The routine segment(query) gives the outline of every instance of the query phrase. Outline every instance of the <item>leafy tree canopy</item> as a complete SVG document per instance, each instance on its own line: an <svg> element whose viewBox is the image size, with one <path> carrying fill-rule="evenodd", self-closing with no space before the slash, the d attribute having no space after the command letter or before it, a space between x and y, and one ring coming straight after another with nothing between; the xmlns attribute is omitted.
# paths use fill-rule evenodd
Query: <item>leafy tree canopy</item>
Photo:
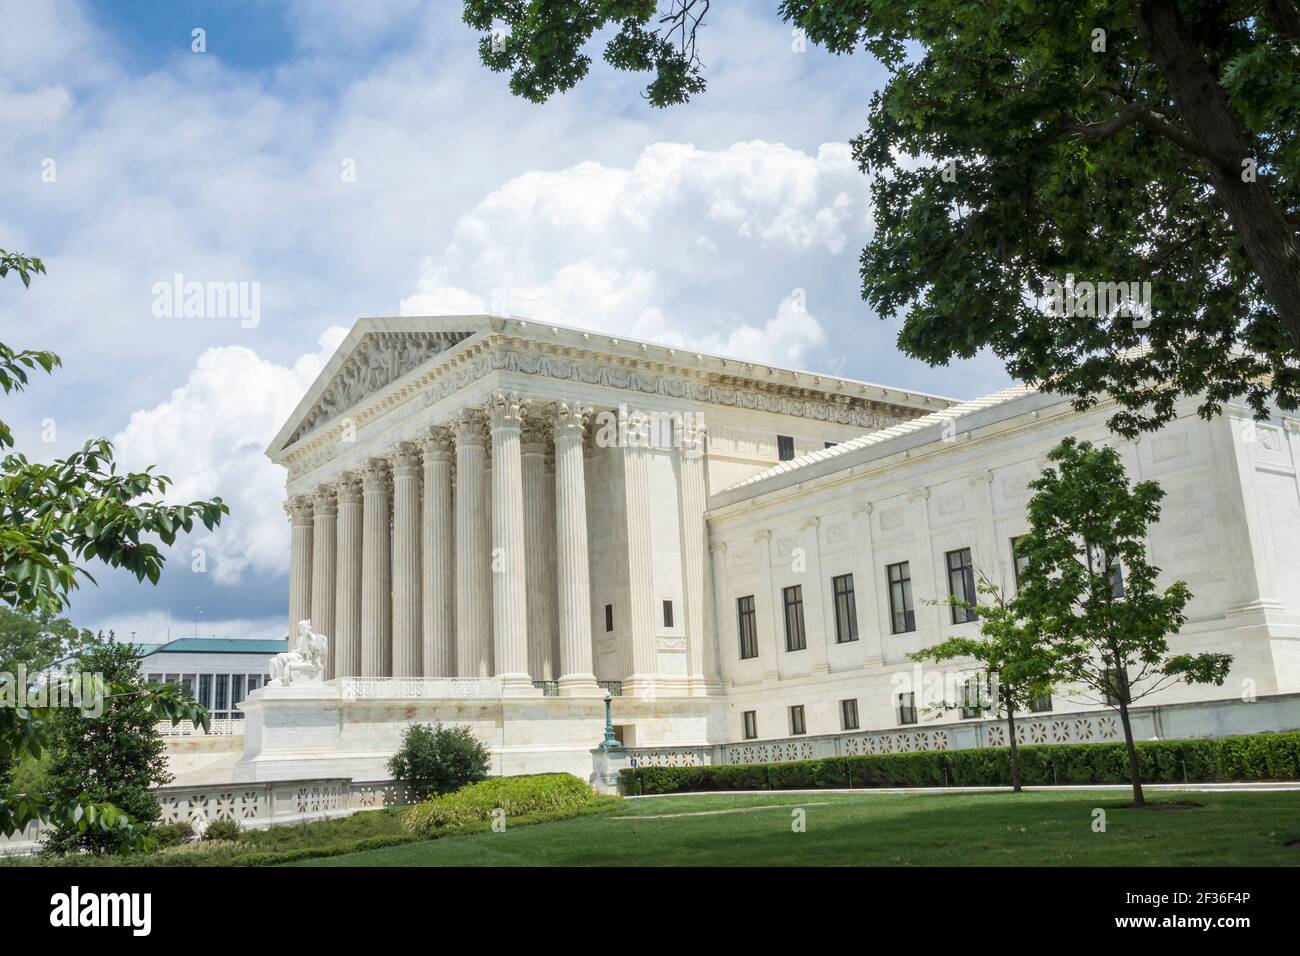
<svg viewBox="0 0 1300 956"><path fill-rule="evenodd" d="M1090 0L1030 4L1018 0L781 0L779 16L837 55L865 49L888 68L890 80L871 97L867 129L852 141L857 162L872 179L875 231L860 260L863 296L884 318L902 314L901 349L935 365L991 348L1017 378L1074 396L1082 408L1107 391L1122 403L1110 425L1126 435L1169 421L1181 396L1198 395L1207 417L1231 400L1244 400L1261 416L1270 401L1291 410L1300 402L1300 13L1296 1ZM572 87L589 71L588 45L595 33L610 34L603 57L616 68L650 73L646 96L655 107L684 101L706 87L694 39L710 6L705 0L674 0L661 11L655 0L465 0L465 22L484 33L479 50L487 67L511 73L511 90L536 102Z"/></svg>

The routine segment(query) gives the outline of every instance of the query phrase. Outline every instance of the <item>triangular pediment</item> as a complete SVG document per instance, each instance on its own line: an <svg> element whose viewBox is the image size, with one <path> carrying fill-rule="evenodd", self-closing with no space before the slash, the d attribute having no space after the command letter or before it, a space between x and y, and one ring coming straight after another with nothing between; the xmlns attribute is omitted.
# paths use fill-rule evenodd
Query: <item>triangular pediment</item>
<svg viewBox="0 0 1300 956"><path fill-rule="evenodd" d="M361 320L344 341L271 445L272 452L282 450L318 428L344 415L363 401L480 331L470 323L414 321L406 324L399 320Z"/></svg>

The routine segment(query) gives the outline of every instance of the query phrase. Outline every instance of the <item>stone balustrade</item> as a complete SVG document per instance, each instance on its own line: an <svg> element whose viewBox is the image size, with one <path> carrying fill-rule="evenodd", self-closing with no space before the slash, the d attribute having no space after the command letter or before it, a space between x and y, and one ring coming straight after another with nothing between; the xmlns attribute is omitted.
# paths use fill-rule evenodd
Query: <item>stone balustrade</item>
<svg viewBox="0 0 1300 956"><path fill-rule="evenodd" d="M299 823L347 816L359 811L402 805L410 803L405 786L395 781L353 781L347 778L321 778L273 782L159 787L155 790L161 809L160 823L170 824L201 819L209 823L219 820L233 820L245 829L263 829L273 825ZM0 855L27 855L39 849L42 826L33 822L24 832L8 838L0 837Z"/></svg>

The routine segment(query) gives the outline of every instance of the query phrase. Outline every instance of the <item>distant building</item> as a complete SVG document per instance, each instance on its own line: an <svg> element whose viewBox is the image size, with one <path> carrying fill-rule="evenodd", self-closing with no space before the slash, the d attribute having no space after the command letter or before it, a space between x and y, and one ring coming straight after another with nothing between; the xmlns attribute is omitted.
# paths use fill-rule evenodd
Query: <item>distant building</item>
<svg viewBox="0 0 1300 956"><path fill-rule="evenodd" d="M214 720L239 720L244 716L236 707L247 695L265 684L269 677L269 662L273 656L287 649L287 640L194 638L183 638L164 643L138 645L142 663L142 672L150 682L179 683L192 693L200 704L209 710Z"/></svg>

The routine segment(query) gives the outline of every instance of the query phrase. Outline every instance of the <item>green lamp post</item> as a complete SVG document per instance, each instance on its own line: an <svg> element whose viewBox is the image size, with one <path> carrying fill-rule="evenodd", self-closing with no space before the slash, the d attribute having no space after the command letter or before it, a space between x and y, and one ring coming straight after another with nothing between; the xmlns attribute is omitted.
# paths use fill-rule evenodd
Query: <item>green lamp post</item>
<svg viewBox="0 0 1300 956"><path fill-rule="evenodd" d="M605 733L603 741L599 745L600 749L621 749L622 746L615 735L612 720L612 712L611 707L612 695L608 689L604 693L605 713Z"/></svg>

